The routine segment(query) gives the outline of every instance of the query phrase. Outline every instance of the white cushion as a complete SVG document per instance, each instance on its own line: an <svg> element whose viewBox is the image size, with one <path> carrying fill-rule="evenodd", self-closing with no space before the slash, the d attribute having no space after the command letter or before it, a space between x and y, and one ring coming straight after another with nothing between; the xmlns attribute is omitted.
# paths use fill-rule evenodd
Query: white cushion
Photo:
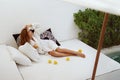
<svg viewBox="0 0 120 80"><path fill-rule="evenodd" d="M52 33L57 40L60 41L64 41L72 39L73 39L78 37L77 33L78 35L79 29L74 25L70 25L66 24L65 26L65 24L61 26L59 24L59 28L58 26L43 26L39 24L32 24L34 29L35 29L35 33L39 34L39 35L48 29L51 28L52 32ZM71 20L69 20L70 22L71 24ZM58 24L57 23L57 25L58 25Z"/></svg>
<svg viewBox="0 0 120 80"><path fill-rule="evenodd" d="M7 49L7 46L5 45L0 45L0 80L23 80L22 77L19 72L17 67L15 63L12 59Z"/></svg>
<svg viewBox="0 0 120 80"><path fill-rule="evenodd" d="M19 47L19 50L22 52L28 57L32 60L36 62L39 62L40 56L35 48L33 48L27 41L25 44Z"/></svg>
<svg viewBox="0 0 120 80"><path fill-rule="evenodd" d="M32 24L32 28L36 31L34 32L37 33L39 35L51 27L48 27L40 26L40 24L36 24L38 23L34 24L36 23Z"/></svg>
<svg viewBox="0 0 120 80"><path fill-rule="evenodd" d="M24 66L31 65L31 62L29 58L28 58L15 48L10 46L7 46L7 48L10 53L12 57L15 62L21 65L26 65Z"/></svg>

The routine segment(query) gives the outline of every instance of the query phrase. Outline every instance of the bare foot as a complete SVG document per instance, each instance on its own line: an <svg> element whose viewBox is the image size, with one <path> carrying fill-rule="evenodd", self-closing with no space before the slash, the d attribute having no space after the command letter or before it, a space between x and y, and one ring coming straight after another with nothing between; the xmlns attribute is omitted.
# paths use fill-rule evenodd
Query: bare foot
<svg viewBox="0 0 120 80"><path fill-rule="evenodd" d="M81 56L79 57L85 58L86 57L85 54L81 53L78 53L77 56Z"/></svg>

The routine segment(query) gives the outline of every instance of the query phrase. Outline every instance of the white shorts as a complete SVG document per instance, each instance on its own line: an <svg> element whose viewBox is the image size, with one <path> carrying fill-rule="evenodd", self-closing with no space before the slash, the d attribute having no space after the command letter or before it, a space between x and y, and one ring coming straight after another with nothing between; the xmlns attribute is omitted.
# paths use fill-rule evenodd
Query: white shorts
<svg viewBox="0 0 120 80"><path fill-rule="evenodd" d="M59 47L57 45L54 41L50 40L41 40L40 43L42 47L43 51L47 52L55 50Z"/></svg>
<svg viewBox="0 0 120 80"><path fill-rule="evenodd" d="M31 41L31 43L33 46L36 42L38 44L39 48L37 49L39 53L44 54L44 53L48 53L50 51L56 50L58 47L56 43L54 41L50 40L43 40L38 38L38 39L34 37L32 38L36 41Z"/></svg>

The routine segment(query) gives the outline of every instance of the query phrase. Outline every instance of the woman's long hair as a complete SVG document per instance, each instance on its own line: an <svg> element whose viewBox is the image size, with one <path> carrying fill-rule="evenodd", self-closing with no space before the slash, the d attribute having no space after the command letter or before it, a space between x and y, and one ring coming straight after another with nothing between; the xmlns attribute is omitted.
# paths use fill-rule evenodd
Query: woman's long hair
<svg viewBox="0 0 120 80"><path fill-rule="evenodd" d="M30 42L30 38L28 34L27 28L25 28L21 31L20 38L20 45L24 45L26 42Z"/></svg>

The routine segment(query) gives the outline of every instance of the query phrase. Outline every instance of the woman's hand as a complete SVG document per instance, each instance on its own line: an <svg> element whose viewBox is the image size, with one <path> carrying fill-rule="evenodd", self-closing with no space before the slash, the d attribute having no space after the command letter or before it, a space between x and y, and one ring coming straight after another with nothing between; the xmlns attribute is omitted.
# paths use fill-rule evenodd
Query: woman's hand
<svg viewBox="0 0 120 80"><path fill-rule="evenodd" d="M36 44L32 46L36 49L38 48L38 45Z"/></svg>

